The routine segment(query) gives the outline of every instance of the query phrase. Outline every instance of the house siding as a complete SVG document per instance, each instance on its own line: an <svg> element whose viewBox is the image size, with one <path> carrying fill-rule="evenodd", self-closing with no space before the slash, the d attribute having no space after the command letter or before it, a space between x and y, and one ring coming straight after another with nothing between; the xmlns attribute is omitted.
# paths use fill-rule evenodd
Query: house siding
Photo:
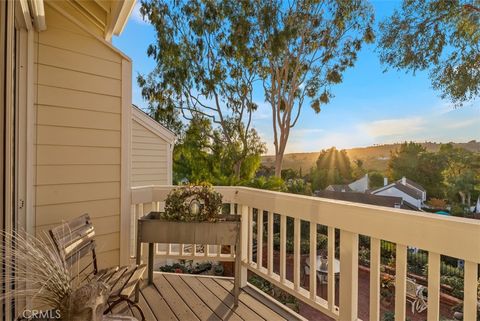
<svg viewBox="0 0 480 321"><path fill-rule="evenodd" d="M132 120L132 157L131 182L132 186L157 185L163 185L170 184L171 171L169 158L170 152L170 144L165 140L146 128L135 120Z"/></svg>
<svg viewBox="0 0 480 321"><path fill-rule="evenodd" d="M109 266L119 264L121 195L122 109L122 62L125 58L106 44L77 25L47 3L45 7L47 26L47 31L35 34L35 48L34 61L36 72L35 93L36 122L35 163L36 176L35 193L35 226L37 235L61 222L85 213L90 214L96 229L97 249L100 266Z"/></svg>

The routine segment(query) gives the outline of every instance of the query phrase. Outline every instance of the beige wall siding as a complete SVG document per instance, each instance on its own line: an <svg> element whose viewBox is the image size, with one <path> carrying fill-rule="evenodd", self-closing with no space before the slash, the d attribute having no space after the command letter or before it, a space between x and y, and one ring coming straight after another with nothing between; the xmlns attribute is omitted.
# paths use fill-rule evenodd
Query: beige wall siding
<svg viewBox="0 0 480 321"><path fill-rule="evenodd" d="M47 31L37 34L35 39L36 96L35 100L36 116L36 182L35 223L38 234L61 222L85 213L90 213L97 232L98 249L100 264L104 266L119 264L120 232L121 166L122 68L122 56L101 41L88 33L46 3L46 11Z"/></svg>
<svg viewBox="0 0 480 321"><path fill-rule="evenodd" d="M163 185L170 184L169 179L169 172L172 170L169 167L169 149L170 144L166 141L134 120L133 119L132 128L132 167L131 172L132 186L157 185Z"/></svg>

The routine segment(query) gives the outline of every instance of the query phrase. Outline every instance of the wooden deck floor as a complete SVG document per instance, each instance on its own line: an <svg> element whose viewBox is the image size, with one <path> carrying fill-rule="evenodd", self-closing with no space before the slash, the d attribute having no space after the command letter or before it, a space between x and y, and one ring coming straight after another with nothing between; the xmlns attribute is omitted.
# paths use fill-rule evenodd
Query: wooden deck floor
<svg viewBox="0 0 480 321"><path fill-rule="evenodd" d="M174 320L186 321L203 320L215 321L224 320L232 320L237 321L246 320L250 321L261 320L276 321L289 320L299 320L298 316L291 313L280 305L272 302L262 294L249 286L242 289L239 299L239 306L235 308L233 294L233 280L228 278L220 278L161 273L155 273L153 285L147 286L145 282L141 288L140 305L145 314L147 321ZM129 314L126 309L122 309L124 313Z"/></svg>

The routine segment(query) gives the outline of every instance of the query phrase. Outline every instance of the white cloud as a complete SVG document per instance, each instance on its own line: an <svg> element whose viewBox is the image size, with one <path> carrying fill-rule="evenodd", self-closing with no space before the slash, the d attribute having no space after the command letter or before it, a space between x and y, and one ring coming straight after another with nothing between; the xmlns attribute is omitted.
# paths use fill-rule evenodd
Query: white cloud
<svg viewBox="0 0 480 321"><path fill-rule="evenodd" d="M371 137L399 136L408 135L414 134L424 130L426 122L422 117L408 117L410 118L387 119L383 120L379 120L359 125L360 129L364 131Z"/></svg>
<svg viewBox="0 0 480 321"><path fill-rule="evenodd" d="M449 129L458 129L468 127L472 125L477 124L479 123L479 119L471 119L467 120L453 123L445 124L444 126Z"/></svg>

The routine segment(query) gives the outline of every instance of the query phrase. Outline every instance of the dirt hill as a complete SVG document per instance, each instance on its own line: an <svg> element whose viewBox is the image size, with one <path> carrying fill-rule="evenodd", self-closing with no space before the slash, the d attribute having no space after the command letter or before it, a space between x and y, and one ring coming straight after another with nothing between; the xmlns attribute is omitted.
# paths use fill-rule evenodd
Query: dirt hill
<svg viewBox="0 0 480 321"><path fill-rule="evenodd" d="M352 162L357 159L364 161L364 167L369 170L374 170L382 172L386 170L390 156L390 152L396 150L402 144L398 143L399 144L393 144L377 145L366 147L347 149L348 156ZM313 152L311 153L296 153L286 154L284 158L284 169L290 168L297 170L302 169L304 173L314 166L320 152ZM480 143L474 140L467 143L453 143L454 146L464 148L471 151L480 152ZM421 143L428 151L435 152L439 150L441 143L425 142L426 143ZM274 156L270 155L262 156L262 164L269 167L274 165Z"/></svg>

